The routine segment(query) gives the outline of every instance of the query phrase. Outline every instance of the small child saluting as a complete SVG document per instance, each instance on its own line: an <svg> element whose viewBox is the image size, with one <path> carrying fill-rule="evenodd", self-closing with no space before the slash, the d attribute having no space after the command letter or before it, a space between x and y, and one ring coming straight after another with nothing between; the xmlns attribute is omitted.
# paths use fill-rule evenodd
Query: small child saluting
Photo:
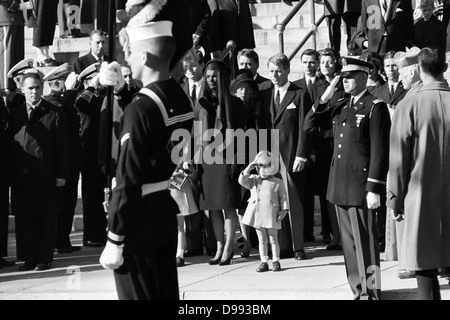
<svg viewBox="0 0 450 320"><path fill-rule="evenodd" d="M271 153L267 151L261 151L255 158L241 174L239 178L239 183L244 187L250 190L251 194L246 211L243 218L242 223L255 228L259 242L259 251L262 263L256 271L261 272L269 271L268 260L268 239L271 245L273 258L273 271L281 271L280 258L280 249L278 241L278 230L281 229L281 220L285 217L288 212L288 205L287 194L282 180L273 176L278 172L278 165L272 157ZM257 169L258 175L249 175L253 169Z"/></svg>

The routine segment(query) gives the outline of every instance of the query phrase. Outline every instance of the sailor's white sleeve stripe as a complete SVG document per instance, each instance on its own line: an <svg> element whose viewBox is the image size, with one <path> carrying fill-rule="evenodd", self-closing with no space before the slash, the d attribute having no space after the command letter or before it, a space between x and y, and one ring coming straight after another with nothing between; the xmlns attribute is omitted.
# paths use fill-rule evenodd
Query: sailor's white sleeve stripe
<svg viewBox="0 0 450 320"><path fill-rule="evenodd" d="M121 147L130 137L130 133L127 133L122 137L121 142Z"/></svg>
<svg viewBox="0 0 450 320"><path fill-rule="evenodd" d="M386 185L386 182L384 181L379 180L371 178L368 178L368 182L370 182L380 184Z"/></svg>
<svg viewBox="0 0 450 320"><path fill-rule="evenodd" d="M119 242L123 242L125 240L125 236L120 236L115 234L110 231L109 230L108 237L108 238L112 240L112 241Z"/></svg>

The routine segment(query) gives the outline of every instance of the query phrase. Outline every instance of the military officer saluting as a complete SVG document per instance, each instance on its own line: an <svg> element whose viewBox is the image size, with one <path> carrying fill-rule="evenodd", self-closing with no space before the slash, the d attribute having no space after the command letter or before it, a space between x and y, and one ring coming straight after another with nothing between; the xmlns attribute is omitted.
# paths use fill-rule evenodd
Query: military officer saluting
<svg viewBox="0 0 450 320"><path fill-rule="evenodd" d="M334 153L330 173L327 195L327 199L336 206L339 217L342 243L348 279L351 288L355 299L380 299L380 261L375 212L373 210L380 206L380 195L385 192L388 168L389 154L390 115L386 104L369 93L366 87L366 82L371 65L367 62L354 57L342 58L343 69L341 75L336 77L321 98L315 105L314 113L309 121L305 123L305 130L310 131L321 129L325 130L333 129L334 135ZM328 103L340 78L342 78L346 96L334 105ZM331 114L332 123L323 122Z"/></svg>

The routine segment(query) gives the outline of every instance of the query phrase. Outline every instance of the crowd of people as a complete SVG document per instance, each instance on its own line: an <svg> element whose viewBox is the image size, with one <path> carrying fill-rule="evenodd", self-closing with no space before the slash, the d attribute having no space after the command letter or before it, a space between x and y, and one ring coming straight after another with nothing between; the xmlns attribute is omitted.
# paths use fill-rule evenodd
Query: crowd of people
<svg viewBox="0 0 450 320"><path fill-rule="evenodd" d="M105 268L113 269L120 299L178 299L176 268L184 266L186 258L207 253L210 265L226 266L233 262L235 241L239 242L241 258L249 258L251 247L258 247L261 263L256 272L268 272L271 258L273 272L282 270L281 259L306 260L305 243L316 241L314 230L315 195L319 198L322 223L321 238L327 250L343 252L349 284L356 299L381 299L381 283L368 284L374 273L379 280L381 250L386 252L386 259L400 261L399 278L417 277L420 299L440 299L438 273L450 265L450 228L446 192L448 167L446 97L450 91L444 77L448 2L418 0L415 8L410 0L365 0L350 14L343 12L346 1L324 1L329 14L330 48L303 50L300 58L304 68L304 77L290 81L290 61L284 53L276 53L267 61L261 62L256 51L248 1L151 1L134 1L132 6L159 11L165 2L157 24L143 24L141 14L127 16L128 25L121 34L126 61L107 63L104 47L107 35L99 29L90 33L90 54L77 59L72 68L67 62L45 75L34 68L36 60L23 59L6 70L15 87L0 102L0 176L1 225L0 236L0 267L11 267L15 262L6 261L8 213L16 215L17 261L23 261L18 271L49 270L55 253L71 253L82 248L70 243L80 172L81 176L84 223L83 247L105 247L100 261ZM175 164L170 154L176 145L171 139L172 131L182 128L202 139L199 146L203 152L210 152L214 162L201 161L192 154ZM248 141L242 149L230 143L230 130L256 131L258 139L268 132L266 148L257 148L254 155ZM230 38L237 42L236 71L229 62L217 59ZM114 85L112 143L108 142L107 87ZM340 17L347 23L348 55L340 57ZM104 205L108 175L116 178L107 216ZM192 28L167 18L183 10L190 13ZM380 28L371 28L368 6L380 7ZM260 63L267 63L269 79L259 75ZM170 73L179 59L184 75ZM43 97L44 80L48 82L52 94ZM237 163L242 152L246 161ZM238 227L242 236L235 240ZM436 187L431 198L429 187ZM234 12L233 17L220 12Z"/></svg>

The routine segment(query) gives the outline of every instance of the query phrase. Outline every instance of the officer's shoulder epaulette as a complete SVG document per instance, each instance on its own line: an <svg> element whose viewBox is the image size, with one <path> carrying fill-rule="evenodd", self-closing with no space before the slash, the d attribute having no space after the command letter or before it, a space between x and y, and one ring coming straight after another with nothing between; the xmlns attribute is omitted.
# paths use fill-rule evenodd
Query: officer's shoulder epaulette
<svg viewBox="0 0 450 320"><path fill-rule="evenodd" d="M384 103L384 101L380 99L374 99L373 102L374 106L375 105L379 103Z"/></svg>
<svg viewBox="0 0 450 320"><path fill-rule="evenodd" d="M192 110L186 111L182 111L173 109L165 105L160 97L152 90L147 88L142 88L139 93L140 94L147 96L152 100L153 100L158 107L160 111L166 126L167 127L171 126L177 123L183 122L194 119L194 113Z"/></svg>

